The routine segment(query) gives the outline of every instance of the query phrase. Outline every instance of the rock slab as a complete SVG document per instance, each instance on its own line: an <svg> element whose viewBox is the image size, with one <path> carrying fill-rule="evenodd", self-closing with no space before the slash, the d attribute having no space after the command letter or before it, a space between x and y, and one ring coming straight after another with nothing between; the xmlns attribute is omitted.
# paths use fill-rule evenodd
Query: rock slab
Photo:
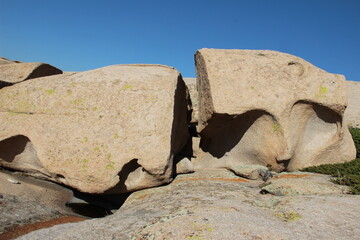
<svg viewBox="0 0 360 240"><path fill-rule="evenodd" d="M360 200L359 196L338 194L328 195L318 195L276 196L268 194L263 195L259 193L260 189L255 182L250 182L238 177L224 170L199 172L193 174L180 175L169 185L157 188L142 190L131 194L122 207L113 215L101 219L89 220L73 224L65 224L33 232L18 239L47 239L52 240L69 239L73 240L78 239L130 240L151 239L155 240L168 239L207 239L211 240L226 239L243 239L247 240L262 239L276 240L281 239L358 239L360 226L358 219Z"/></svg>

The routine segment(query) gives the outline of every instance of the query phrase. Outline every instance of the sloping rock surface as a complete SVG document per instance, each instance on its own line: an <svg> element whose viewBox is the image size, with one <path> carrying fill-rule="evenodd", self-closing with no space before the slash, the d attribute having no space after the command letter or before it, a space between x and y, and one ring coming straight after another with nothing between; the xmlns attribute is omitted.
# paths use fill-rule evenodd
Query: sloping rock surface
<svg viewBox="0 0 360 240"><path fill-rule="evenodd" d="M291 173L282 173L277 175L269 180L262 189L264 191L270 193L274 195L282 196L287 195L298 195L327 194L335 194L350 193L349 187L332 183L331 181L331 177L325 175L313 173L295 172Z"/></svg>
<svg viewBox="0 0 360 240"><path fill-rule="evenodd" d="M188 140L187 117L187 107L185 85L178 71L170 67L159 65L116 65L85 72L72 74L65 74L33 79L0 90L0 118L2 123L0 127L0 166L19 170L73 187L83 192L94 193L115 193L133 191L139 189L157 186L171 181L173 170L173 158L182 148Z"/></svg>
<svg viewBox="0 0 360 240"><path fill-rule="evenodd" d="M37 231L24 236L18 239L47 239L51 240L60 239L119 239L129 240L152 239L156 240L167 239L275 239L357 239L360 233L360 224L358 220L360 200L359 196L337 194L333 195L314 195L276 196L268 194L260 194L259 182L242 179L227 171L221 170L215 170L178 176L171 184L166 186L138 191L132 194L121 208L113 215L101 219L89 220L74 224L65 224Z"/></svg>
<svg viewBox="0 0 360 240"><path fill-rule="evenodd" d="M48 64L42 63L15 63L17 62L12 63L8 63L4 60L5 64L0 64L0 87L10 85L21 82L27 80L41 77L54 75L63 73L62 71L55 67Z"/></svg>
<svg viewBox="0 0 360 240"><path fill-rule="evenodd" d="M345 76L327 73L302 59L291 55L273 51L263 50L239 50L201 49L195 55L199 96L199 129L201 137L200 148L209 155L203 162L203 166L224 167L242 164L257 164L268 166L275 171L300 169L304 167L323 164L350 161L355 158L355 147L343 117L347 104L346 85Z"/></svg>

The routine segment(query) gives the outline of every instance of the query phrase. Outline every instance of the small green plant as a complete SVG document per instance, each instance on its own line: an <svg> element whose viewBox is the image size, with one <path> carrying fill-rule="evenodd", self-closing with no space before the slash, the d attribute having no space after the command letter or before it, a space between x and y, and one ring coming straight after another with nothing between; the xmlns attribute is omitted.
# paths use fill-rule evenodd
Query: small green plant
<svg viewBox="0 0 360 240"><path fill-rule="evenodd" d="M354 160L349 162L336 164L325 164L317 166L305 168L300 171L312 172L330 175L334 177L333 182L338 184L350 186L352 194L360 195L360 129L350 128L350 132L354 140L357 152L357 158Z"/></svg>

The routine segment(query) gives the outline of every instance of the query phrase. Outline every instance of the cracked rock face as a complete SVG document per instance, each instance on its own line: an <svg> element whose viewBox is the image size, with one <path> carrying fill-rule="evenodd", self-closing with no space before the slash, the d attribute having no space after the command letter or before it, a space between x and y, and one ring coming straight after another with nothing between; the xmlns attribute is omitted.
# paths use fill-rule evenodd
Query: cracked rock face
<svg viewBox="0 0 360 240"><path fill-rule="evenodd" d="M201 166L210 166L225 167L244 164L258 164L268 166L277 171L286 170L294 170L309 166L349 161L354 159L356 154L354 144L343 118L347 106L346 83L344 76L325 72L302 59L291 55L273 51L253 50L237 50L203 49L198 51L195 55L199 96L199 129L201 137L200 148L211 157L202 162L197 160Z"/></svg>
<svg viewBox="0 0 360 240"><path fill-rule="evenodd" d="M184 83L179 72L170 67L159 65L116 65L80 73L50 76L23 82L0 90L0 118L2 123L0 127L0 165L20 170L73 187L81 191L91 193L118 193L156 186L169 182L172 177L174 155L182 149L188 139L186 93Z"/></svg>

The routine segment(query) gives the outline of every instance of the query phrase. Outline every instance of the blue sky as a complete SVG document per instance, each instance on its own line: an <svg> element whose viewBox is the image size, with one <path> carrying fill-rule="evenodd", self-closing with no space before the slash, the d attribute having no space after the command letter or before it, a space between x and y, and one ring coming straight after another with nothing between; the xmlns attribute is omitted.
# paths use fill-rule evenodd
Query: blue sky
<svg viewBox="0 0 360 240"><path fill-rule="evenodd" d="M294 54L329 72L343 74L350 80L360 81L360 0L217 0L104 0L100 1L86 0L0 0L0 56L15 60L30 62L46 62L66 71L83 71L114 64L141 63L165 64L177 68L184 77L195 77L195 70L193 56L197 49L206 48L245 49L269 49Z"/></svg>

